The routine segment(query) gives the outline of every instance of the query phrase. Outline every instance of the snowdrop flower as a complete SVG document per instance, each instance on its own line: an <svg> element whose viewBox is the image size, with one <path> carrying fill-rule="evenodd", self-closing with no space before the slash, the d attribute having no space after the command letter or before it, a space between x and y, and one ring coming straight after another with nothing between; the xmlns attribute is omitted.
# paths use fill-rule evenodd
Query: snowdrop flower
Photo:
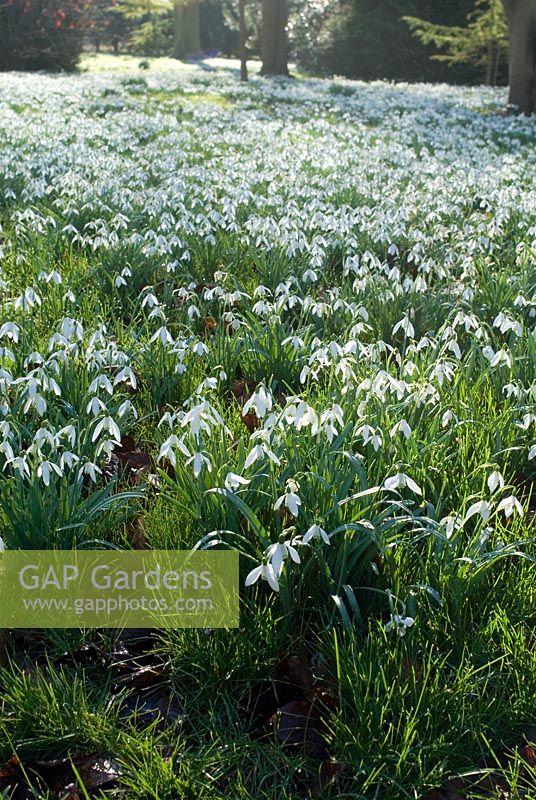
<svg viewBox="0 0 536 800"><path fill-rule="evenodd" d="M93 483L96 483L97 479L97 474L102 474L102 470L95 464L91 462L86 462L82 467L80 471L80 475L88 475Z"/></svg>
<svg viewBox="0 0 536 800"><path fill-rule="evenodd" d="M93 414L93 416L98 416L101 412L106 410L105 404L95 395L89 402L86 407L86 414Z"/></svg>
<svg viewBox="0 0 536 800"><path fill-rule="evenodd" d="M16 343L19 341L20 329L16 323L12 322L7 322L0 326L0 338L6 337Z"/></svg>
<svg viewBox="0 0 536 800"><path fill-rule="evenodd" d="M175 450L178 449L189 459L191 455L188 449L182 440L175 435L171 435L161 446L157 460L159 461L165 458L175 467L177 462Z"/></svg>
<svg viewBox="0 0 536 800"><path fill-rule="evenodd" d="M119 428L111 416L107 416L102 418L95 428L91 440L94 443L103 431L107 431L118 443L121 441L121 436Z"/></svg>
<svg viewBox="0 0 536 800"><path fill-rule="evenodd" d="M320 419L321 426L325 426L325 430L328 441L332 444L334 437L338 435L338 429L335 425L335 423L343 427L344 423L343 418L343 412L339 404L333 404L332 408L322 412Z"/></svg>
<svg viewBox="0 0 536 800"><path fill-rule="evenodd" d="M278 542L273 544L267 548L266 555L273 567L275 574L279 577L282 571L284 560L289 556L294 563L300 563L301 561L300 557L294 546L296 540L290 540L286 541L283 534Z"/></svg>
<svg viewBox="0 0 536 800"><path fill-rule="evenodd" d="M43 396L39 394L34 395L29 397L24 406L24 413L28 413L29 409L33 406L35 410L39 416L43 416L47 409L47 403Z"/></svg>
<svg viewBox="0 0 536 800"><path fill-rule="evenodd" d="M3 453L7 463L8 463L14 459L14 452L12 447L8 441L4 440L0 445L0 453Z"/></svg>
<svg viewBox="0 0 536 800"><path fill-rule="evenodd" d="M530 448L528 455L528 460L532 460L532 459L536 458L536 444Z"/></svg>
<svg viewBox="0 0 536 800"><path fill-rule="evenodd" d="M260 578L267 581L270 587L275 591L279 591L279 582L273 566L269 563L262 563L248 574L245 580L245 585L250 586L257 582Z"/></svg>
<svg viewBox="0 0 536 800"><path fill-rule="evenodd" d="M173 343L173 339L169 331L165 326L161 326L153 335L150 339L150 343L155 343L158 339L162 345L171 344Z"/></svg>
<svg viewBox="0 0 536 800"><path fill-rule="evenodd" d="M402 420L395 424L392 428L390 432L390 437L394 438L400 431L408 441L411 437L412 432L410 427L406 420L402 418Z"/></svg>
<svg viewBox="0 0 536 800"><path fill-rule="evenodd" d="M225 488L229 491L234 491L240 488L240 486L245 486L251 483L251 480L246 479L241 476L236 474L230 471L225 478Z"/></svg>
<svg viewBox="0 0 536 800"><path fill-rule="evenodd" d="M138 417L138 413L130 400L125 400L119 407L117 411L117 415L120 419L127 415L128 413L132 413L133 416L136 420Z"/></svg>
<svg viewBox="0 0 536 800"><path fill-rule="evenodd" d="M483 521L487 522L489 518L491 513L491 509L489 503L483 499L472 504L466 513L463 519L463 525L471 518L475 515L480 515Z"/></svg>
<svg viewBox="0 0 536 800"><path fill-rule="evenodd" d="M2 552L6 550L6 548L4 540L0 536L0 552Z"/></svg>
<svg viewBox="0 0 536 800"><path fill-rule="evenodd" d="M325 544L330 545L330 538L326 531L317 524L315 523L309 528L303 536L301 540L302 544L307 544L314 539L318 539L322 540Z"/></svg>
<svg viewBox="0 0 536 800"><path fill-rule="evenodd" d="M456 514L456 515L447 516L441 520L441 524L445 527L445 531L447 539L450 539L453 535L455 533L462 528L463 524L463 520L460 515Z"/></svg>
<svg viewBox="0 0 536 800"><path fill-rule="evenodd" d="M404 637L406 635L407 629L413 626L415 621L412 617L406 616L402 616L395 614L391 614L391 619L385 626L385 630L388 634L392 630L396 631L400 637Z"/></svg>
<svg viewBox="0 0 536 800"><path fill-rule="evenodd" d="M101 373L92 381L88 388L89 393L94 394L100 389L104 389L109 395L113 395L113 387L111 382L107 375Z"/></svg>
<svg viewBox="0 0 536 800"><path fill-rule="evenodd" d="M517 427L523 430L528 430L531 425L536 421L536 415L528 413L524 415L522 422L515 423Z"/></svg>
<svg viewBox="0 0 536 800"><path fill-rule="evenodd" d="M200 341L199 341L192 345L192 351L195 355L199 356L203 356L209 353L209 349L208 349L207 345Z"/></svg>
<svg viewBox="0 0 536 800"><path fill-rule="evenodd" d="M497 508L497 512L504 511L505 516L507 519L516 511L519 516L524 516L524 511L519 501L513 495L502 499Z"/></svg>
<svg viewBox="0 0 536 800"><path fill-rule="evenodd" d="M135 390L137 387L137 381L136 376L134 372L131 367L125 366L119 371L114 380L114 386L118 385L120 382L124 382L131 386L131 388Z"/></svg>
<svg viewBox="0 0 536 800"><path fill-rule="evenodd" d="M51 472L55 472L60 478L63 474L60 467L54 463L47 460L45 460L38 465L37 472L38 477L42 478L44 485L48 487L50 482Z"/></svg>
<svg viewBox="0 0 536 800"><path fill-rule="evenodd" d="M384 487L388 490L394 490L407 487L409 490L418 495L422 495L422 490L407 474L399 472L395 475L388 478L384 481Z"/></svg>
<svg viewBox="0 0 536 800"><path fill-rule="evenodd" d="M187 466L193 464L194 477L198 478L205 465L209 472L213 471L212 470L212 464L209 458L200 452L197 452L187 460L186 463Z"/></svg>
<svg viewBox="0 0 536 800"><path fill-rule="evenodd" d="M246 459L244 466L245 469L249 469L257 460L263 460L266 456L274 463L279 466L281 462L275 454L263 440L262 442L253 446ZM266 433L264 430L258 433Z"/></svg>
<svg viewBox="0 0 536 800"><path fill-rule="evenodd" d="M272 408L273 400L271 395L262 384L260 385L243 406L243 416L247 415L252 408L254 410L258 418L262 419Z"/></svg>
<svg viewBox="0 0 536 800"><path fill-rule="evenodd" d="M396 323L392 330L392 337L400 330L404 332L408 338L414 338L415 333L414 328L407 315L403 319Z"/></svg>
<svg viewBox="0 0 536 800"><path fill-rule="evenodd" d="M70 469L75 464L79 462L79 457L75 454L69 451L66 451L61 454L60 459L60 466L63 472L66 467Z"/></svg>
<svg viewBox="0 0 536 800"><path fill-rule="evenodd" d="M22 295L17 298L14 303L14 308L24 310L32 309L36 306L41 306L42 303L41 298L32 287L27 287Z"/></svg>
<svg viewBox="0 0 536 800"><path fill-rule="evenodd" d="M512 359L510 354L507 349L503 348L494 354L490 362L491 367L499 366L503 364L511 369L512 367Z"/></svg>
<svg viewBox="0 0 536 800"><path fill-rule="evenodd" d="M299 489L299 485L293 480L287 480L285 493L278 498L273 507L276 512L284 503L289 512L294 516L297 517L299 513L299 507L301 506L302 502L297 493Z"/></svg>
<svg viewBox="0 0 536 800"><path fill-rule="evenodd" d="M499 471L493 471L489 476L487 480L487 484L489 489L492 494L496 492L498 488L504 488L505 483L504 479L502 475Z"/></svg>
<svg viewBox="0 0 536 800"><path fill-rule="evenodd" d="M458 422L458 418L452 410L447 410L443 414L441 422L442 428L446 428L452 420L457 424Z"/></svg>

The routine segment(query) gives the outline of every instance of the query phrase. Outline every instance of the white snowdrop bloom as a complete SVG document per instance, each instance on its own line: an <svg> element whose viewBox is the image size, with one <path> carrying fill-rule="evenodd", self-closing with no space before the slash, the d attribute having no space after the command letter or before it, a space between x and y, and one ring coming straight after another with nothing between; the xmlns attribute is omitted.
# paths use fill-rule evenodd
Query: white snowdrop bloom
<svg viewBox="0 0 536 800"><path fill-rule="evenodd" d="M411 437L412 431L409 425L405 419L402 419L392 427L390 433L390 437L393 438L399 433L403 434L408 441Z"/></svg>
<svg viewBox="0 0 536 800"><path fill-rule="evenodd" d="M389 622L385 624L385 631L388 633L394 630L401 637L405 636L408 628L413 627L415 620L409 616L403 616L395 614L391 614L391 618Z"/></svg>
<svg viewBox="0 0 536 800"><path fill-rule="evenodd" d="M251 480L245 478L230 471L225 478L225 488L230 491L234 491L238 489L242 486L250 485Z"/></svg>
<svg viewBox="0 0 536 800"><path fill-rule="evenodd" d="M491 367L494 367L504 365L511 369L512 367L512 360L511 356L509 352L506 348L502 348L495 353L490 361Z"/></svg>
<svg viewBox="0 0 536 800"><path fill-rule="evenodd" d="M510 383L504 385L502 391L509 400L512 396L518 399L521 397L521 388L514 383L510 382Z"/></svg>
<svg viewBox="0 0 536 800"><path fill-rule="evenodd" d="M0 552L2 552L6 550L6 546L4 541L2 537L0 537Z"/></svg>
<svg viewBox="0 0 536 800"><path fill-rule="evenodd" d="M158 428L164 424L167 424L171 429L173 426L178 416L168 411L167 410L161 418L158 424Z"/></svg>
<svg viewBox="0 0 536 800"><path fill-rule="evenodd" d="M20 477L30 477L31 473L30 472L29 464L24 456L17 456L8 463L14 470L19 473Z"/></svg>
<svg viewBox="0 0 536 800"><path fill-rule="evenodd" d="M254 445L247 456L244 466L245 469L249 469L257 460L262 460L266 457L270 459L274 463L279 466L281 462L280 460L268 446L266 442L261 442L261 443Z"/></svg>
<svg viewBox="0 0 536 800"><path fill-rule="evenodd" d="M245 415L249 414L252 409L254 410L257 417L261 419L272 409L273 401L272 396L263 385L260 385L246 402L243 407L242 413Z"/></svg>
<svg viewBox="0 0 536 800"><path fill-rule="evenodd" d="M304 348L305 344L304 340L300 337L296 335L293 335L288 337L282 341L282 345L285 346L289 343L295 350L299 350Z"/></svg>
<svg viewBox="0 0 536 800"><path fill-rule="evenodd" d="M344 424L342 408L337 404L333 404L331 408L324 411L320 417L320 424L324 429L329 443L332 443L333 439L338 435L339 429L335 426L338 425L342 428Z"/></svg>
<svg viewBox="0 0 536 800"><path fill-rule="evenodd" d="M60 456L60 467L63 472L67 469L71 469L74 465L80 461L79 457L75 454L69 451L64 451Z"/></svg>
<svg viewBox="0 0 536 800"><path fill-rule="evenodd" d="M414 338L415 332L414 328L408 316L405 316L404 318L395 324L392 330L393 337L399 330L402 330L408 338Z"/></svg>
<svg viewBox="0 0 536 800"><path fill-rule="evenodd" d="M422 491L418 484L406 474L400 472L386 479L383 484L386 490L396 490L400 488L407 488L414 493L418 495L422 495Z"/></svg>
<svg viewBox="0 0 536 800"><path fill-rule="evenodd" d="M95 442L104 431L108 432L117 443L120 443L121 439L120 429L114 420L111 416L105 416L96 425L91 438L91 442Z"/></svg>
<svg viewBox="0 0 536 800"><path fill-rule="evenodd" d="M55 472L60 478L63 473L61 468L56 464L48 460L45 460L40 463L37 468L37 476L43 480L44 485L48 487L50 483L50 479L52 472Z"/></svg>
<svg viewBox="0 0 536 800"><path fill-rule="evenodd" d="M202 470L205 466L210 473L212 470L212 463L208 457L203 453L197 452L187 460L186 463L187 466L191 464L193 465L194 478L198 478Z"/></svg>
<svg viewBox="0 0 536 800"><path fill-rule="evenodd" d="M165 459L169 460L173 467L176 467L176 455L175 451L178 450L189 459L191 456L190 452L182 439L173 434L172 434L161 446L157 460L159 461L165 458Z"/></svg>
<svg viewBox="0 0 536 800"><path fill-rule="evenodd" d="M356 431L356 435L361 436L365 445L372 444L374 451L377 452L383 446L383 437L381 431L369 425L363 425Z"/></svg>
<svg viewBox="0 0 536 800"><path fill-rule="evenodd" d="M80 322L69 317L63 319L61 326L61 335L67 340L74 338L78 340L83 340L83 327Z"/></svg>
<svg viewBox="0 0 536 800"><path fill-rule="evenodd" d="M484 500L479 500L481 501L477 501L471 505L465 514L463 518L463 524L464 524L475 515L479 515L485 523L487 522L490 516L491 512L491 508L488 502Z"/></svg>
<svg viewBox="0 0 536 800"><path fill-rule="evenodd" d="M150 309L159 306L159 302L156 296L152 292L147 292L144 297L141 303L141 307L144 308L148 307Z"/></svg>
<svg viewBox="0 0 536 800"><path fill-rule="evenodd" d="M114 386L118 385L119 383L124 382L131 386L135 390L137 387L137 381L136 376L134 372L131 367L125 366L118 372L114 379Z"/></svg>
<svg viewBox="0 0 536 800"><path fill-rule="evenodd" d="M162 345L171 344L173 343L173 339L169 331L166 326L161 326L153 335L150 339L150 343L153 343L159 340Z"/></svg>
<svg viewBox="0 0 536 800"><path fill-rule="evenodd" d="M16 323L12 322L6 322L0 326L0 338L5 337L17 343L19 342L20 331L20 327Z"/></svg>
<svg viewBox="0 0 536 800"><path fill-rule="evenodd" d="M299 490L299 486L294 480L287 480L285 493L278 498L273 507L276 512L284 504L287 509L293 516L298 517L299 511L299 507L303 504L297 493Z"/></svg>
<svg viewBox="0 0 536 800"><path fill-rule="evenodd" d="M441 422L442 428L446 428L452 420L456 425L458 422L458 418L451 409L447 409L442 416Z"/></svg>
<svg viewBox="0 0 536 800"><path fill-rule="evenodd" d="M45 399L42 395L36 393L28 398L25 404L23 409L25 413L29 413L28 412L32 406L39 416L43 416L47 409L47 403Z"/></svg>
<svg viewBox="0 0 536 800"><path fill-rule="evenodd" d="M487 480L487 484L489 489L492 494L496 492L500 487L500 489L504 488L505 483L504 479L502 475L499 471L495 470L489 476Z"/></svg>
<svg viewBox="0 0 536 800"><path fill-rule="evenodd" d="M120 405L117 411L117 415L120 419L129 414L131 414L136 420L138 417L138 413L131 401L127 399Z"/></svg>
<svg viewBox="0 0 536 800"><path fill-rule="evenodd" d="M200 341L198 341L192 345L192 351L195 355L199 356L203 356L209 353L209 349L208 349L207 345Z"/></svg>
<svg viewBox="0 0 536 800"><path fill-rule="evenodd" d="M278 542L273 544L268 547L265 554L269 562L272 566L277 577L279 577L282 571L285 559L290 556L291 560L295 563L301 563L300 557L294 546L295 542L294 540L285 540L283 535Z"/></svg>
<svg viewBox="0 0 536 800"><path fill-rule="evenodd" d="M101 373L92 381L88 388L89 393L93 394L97 393L99 389L104 389L109 395L113 395L113 387L111 382L109 378L105 373Z"/></svg>
<svg viewBox="0 0 536 800"><path fill-rule="evenodd" d="M524 416L521 422L517 422L515 423L517 427L523 430L528 430L533 423L536 422L536 415L527 412Z"/></svg>
<svg viewBox="0 0 536 800"><path fill-rule="evenodd" d="M267 581L272 590L279 591L279 582L273 566L269 563L262 563L249 572L245 580L245 586L250 586L257 582L260 578Z"/></svg>
<svg viewBox="0 0 536 800"><path fill-rule="evenodd" d="M88 461L81 467L80 472L80 476L88 475L93 483L96 483L98 474L102 474L102 470L95 464Z"/></svg>
<svg viewBox="0 0 536 800"><path fill-rule="evenodd" d="M102 411L106 411L106 406L97 396L93 396L86 406L86 413L95 416L99 415Z"/></svg>
<svg viewBox="0 0 536 800"><path fill-rule="evenodd" d="M528 460L532 460L532 459L536 458L536 444L534 444L530 449L528 455Z"/></svg>
<svg viewBox="0 0 536 800"><path fill-rule="evenodd" d="M14 459L15 455L12 447L9 441L5 440L0 443L0 453L3 454L6 460L6 463L8 463Z"/></svg>
<svg viewBox="0 0 536 800"><path fill-rule="evenodd" d="M108 439L101 439L98 443L95 450L95 456L100 458L104 455L107 461L109 461L118 442L116 440Z"/></svg>
<svg viewBox="0 0 536 800"><path fill-rule="evenodd" d="M460 515L456 514L445 517L441 521L441 525L444 526L447 539L449 539L459 530L463 527L463 519Z"/></svg>
<svg viewBox="0 0 536 800"><path fill-rule="evenodd" d="M18 310L19 309L24 311L31 310L37 306L37 307L41 306L42 302L40 295L31 287L27 287L22 295L17 298L14 302L14 308Z"/></svg>
<svg viewBox="0 0 536 800"><path fill-rule="evenodd" d="M319 539L326 544L330 545L330 538L326 531L317 524L315 523L306 531L301 540L302 544L307 544L311 541L315 539Z"/></svg>
<svg viewBox="0 0 536 800"><path fill-rule="evenodd" d="M515 512L520 516L524 516L524 511L519 501L513 495L502 499L497 507L497 512L504 511L505 517L508 518Z"/></svg>

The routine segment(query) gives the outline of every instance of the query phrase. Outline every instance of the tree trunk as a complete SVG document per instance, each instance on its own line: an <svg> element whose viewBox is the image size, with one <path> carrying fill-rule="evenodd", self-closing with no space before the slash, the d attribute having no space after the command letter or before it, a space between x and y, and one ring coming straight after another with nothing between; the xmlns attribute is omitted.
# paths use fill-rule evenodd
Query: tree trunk
<svg viewBox="0 0 536 800"><path fill-rule="evenodd" d="M262 0L262 34L261 38L262 60L261 75L279 75L288 76L286 24L287 26L287 9L286 0Z"/></svg>
<svg viewBox="0 0 536 800"><path fill-rule="evenodd" d="M239 46L240 68L240 73L241 81L245 82L248 81L247 61L246 40L245 13L245 0L239 0Z"/></svg>
<svg viewBox="0 0 536 800"><path fill-rule="evenodd" d="M199 11L199 4L198 0L180 0L174 4L174 34L173 57L180 59L197 54L201 51L200 36Z"/></svg>
<svg viewBox="0 0 536 800"><path fill-rule="evenodd" d="M502 0L507 15L509 32L509 103L525 114L536 113L536 0Z"/></svg>

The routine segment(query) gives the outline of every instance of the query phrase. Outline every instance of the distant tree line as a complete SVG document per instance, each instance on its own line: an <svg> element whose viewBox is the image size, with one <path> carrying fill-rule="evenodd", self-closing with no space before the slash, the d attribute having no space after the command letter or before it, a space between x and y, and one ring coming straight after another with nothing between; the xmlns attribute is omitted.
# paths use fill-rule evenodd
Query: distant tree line
<svg viewBox="0 0 536 800"><path fill-rule="evenodd" d="M363 0L0 0L0 69L74 69L83 46L129 52L145 56L170 55L182 59L206 54L242 57L242 78L247 79L246 58L260 55L263 75L288 74L288 58L309 73L366 79L417 80L497 84L508 80L508 46L510 42L510 74L515 73L516 90L510 92L514 102L527 112L536 108L536 0Z"/></svg>

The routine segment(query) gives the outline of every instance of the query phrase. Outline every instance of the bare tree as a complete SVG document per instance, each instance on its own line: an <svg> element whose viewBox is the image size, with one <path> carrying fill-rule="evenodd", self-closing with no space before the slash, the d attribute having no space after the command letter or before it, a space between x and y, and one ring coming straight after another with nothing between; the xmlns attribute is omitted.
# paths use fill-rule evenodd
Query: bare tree
<svg viewBox="0 0 536 800"><path fill-rule="evenodd" d="M199 4L198 0L175 0L174 5L174 31L173 54L175 58L181 59L191 55L199 53L201 49L200 41L199 18Z"/></svg>
<svg viewBox="0 0 536 800"><path fill-rule="evenodd" d="M536 112L536 0L502 0L507 15L509 32L509 103L525 114L531 114Z"/></svg>
<svg viewBox="0 0 536 800"><path fill-rule="evenodd" d="M248 81L247 61L246 40L245 6L245 0L238 0L239 20L239 45L240 71L241 81Z"/></svg>
<svg viewBox="0 0 536 800"><path fill-rule="evenodd" d="M288 16L286 0L262 0L262 29L261 40L262 62L261 75L281 75L288 76L288 58L287 35L286 29Z"/></svg>

